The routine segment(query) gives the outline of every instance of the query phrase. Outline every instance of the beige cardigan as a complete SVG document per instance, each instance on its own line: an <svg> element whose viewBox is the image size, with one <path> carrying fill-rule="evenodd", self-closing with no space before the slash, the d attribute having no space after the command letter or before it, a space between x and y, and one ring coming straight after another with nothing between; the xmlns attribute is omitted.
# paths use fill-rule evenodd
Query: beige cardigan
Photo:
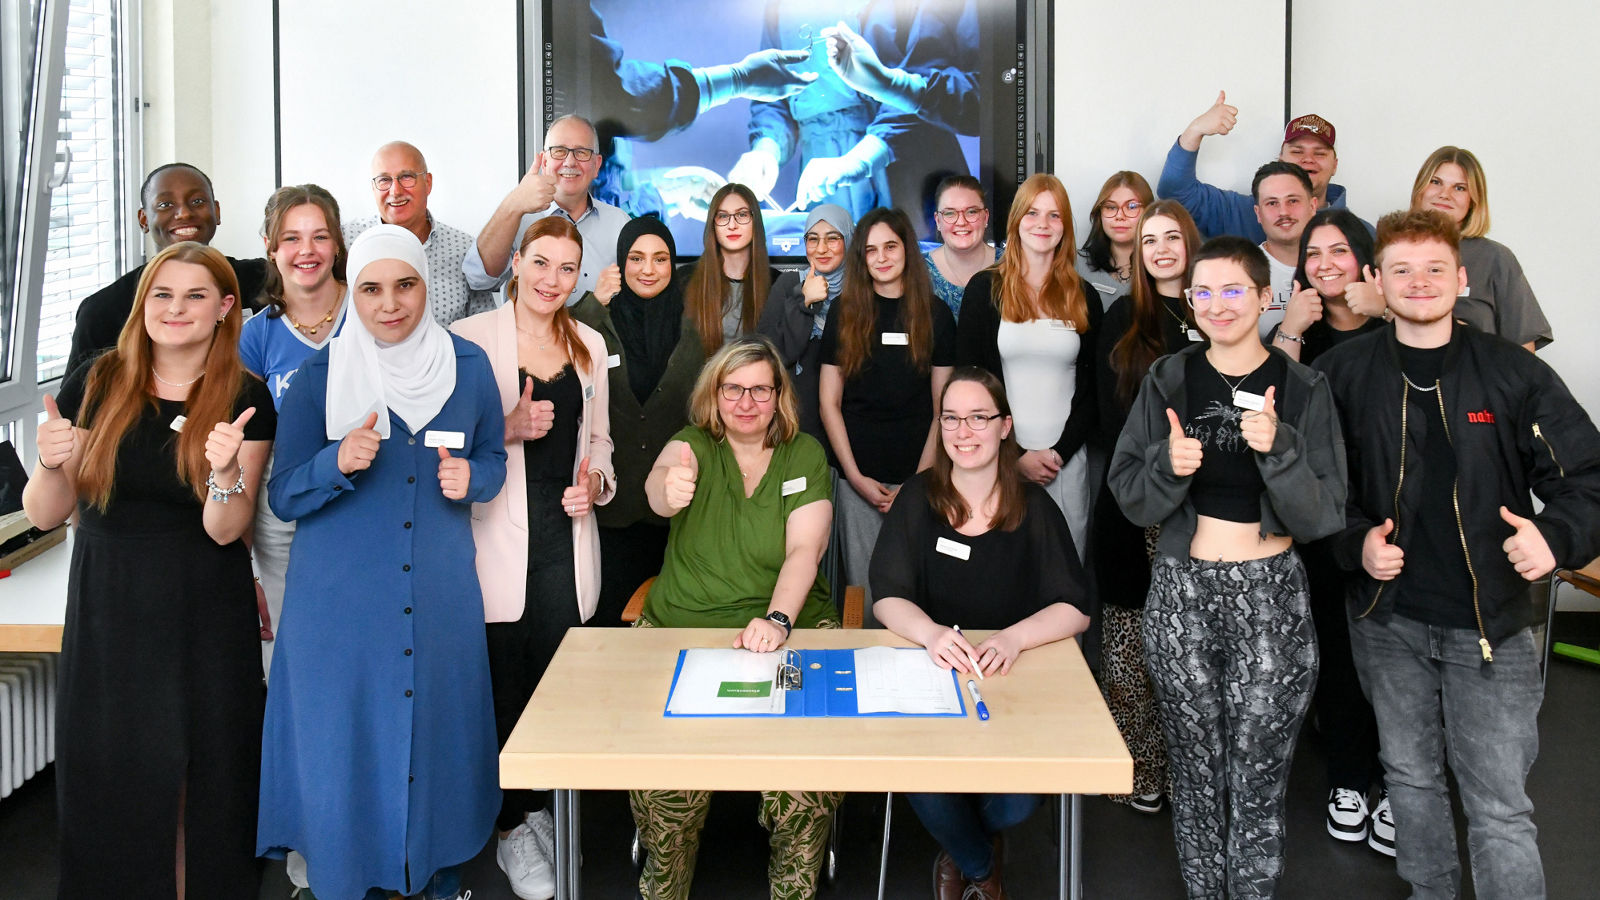
<svg viewBox="0 0 1600 900"><path fill-rule="evenodd" d="M506 478L501 492L489 502L472 504L472 524L476 550L476 565L483 596L486 622L511 622L522 618L525 602L528 538L527 496L523 445L520 441L507 443ZM602 475L602 491L595 505L608 504L615 492L615 476L611 460L613 445L610 437L606 348L599 333L583 324L573 321L592 359L588 369L577 369L584 399L573 469L574 480L583 457L589 457L591 470ZM453 323L450 330L482 347L487 353L505 414L514 409L519 399L516 328L512 303ZM600 551L595 514L572 519L576 597L581 619L587 621L596 609L599 591Z"/></svg>

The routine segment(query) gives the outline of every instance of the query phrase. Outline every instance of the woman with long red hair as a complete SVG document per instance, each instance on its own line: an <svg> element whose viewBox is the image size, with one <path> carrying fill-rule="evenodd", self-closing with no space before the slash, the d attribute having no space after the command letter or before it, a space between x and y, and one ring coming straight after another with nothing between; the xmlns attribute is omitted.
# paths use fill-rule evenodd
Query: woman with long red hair
<svg viewBox="0 0 1600 900"><path fill-rule="evenodd" d="M1081 559L1089 505L1085 444L1093 429L1095 410L1093 354L1101 317L1100 304L1086 299L1084 283L1076 271L1071 207L1063 184L1053 175L1035 174L1020 185L1007 218L1007 244L997 265L974 276L966 288L958 330L957 363L985 368L1005 382L1012 405L1017 439L1025 451L1019 463L1025 478L1044 487L1066 517Z"/></svg>
<svg viewBox="0 0 1600 900"><path fill-rule="evenodd" d="M254 846L262 705L259 627L248 551L242 539L252 520L263 463L269 454L276 418L267 387L244 371L236 352L241 320L236 276L223 254L195 242L168 245L143 269L130 314L113 349L67 375L39 428L36 466L24 493L24 508L35 527L54 528L78 511L59 684L57 768L61 898L121 896L135 883L144 896L254 896L260 877Z"/></svg>

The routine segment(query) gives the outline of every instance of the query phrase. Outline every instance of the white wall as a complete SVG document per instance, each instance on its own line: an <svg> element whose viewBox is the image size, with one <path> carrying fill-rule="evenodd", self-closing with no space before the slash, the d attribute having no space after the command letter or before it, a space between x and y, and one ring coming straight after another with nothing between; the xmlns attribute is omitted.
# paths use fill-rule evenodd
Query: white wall
<svg viewBox="0 0 1600 900"><path fill-rule="evenodd" d="M1596 353L1595 295L1584 274L1594 263L1593 224L1600 205L1600 183L1591 174L1590 152L1600 141L1600 125L1591 91L1596 75L1593 39L1600 31L1600 6L1568 3L1505 3L1500 0L1457 0L1449 5L1396 3L1391 0L1343 0L1339 3L1295 3L1292 108L1319 111L1339 128L1340 166L1336 180L1348 186L1353 209L1368 220L1406 206L1416 172L1428 154L1446 143L1467 148L1479 157L1488 176L1492 227L1490 235L1516 252L1553 328L1556 340L1539 354L1556 369L1592 416L1600 416L1600 354Z"/></svg>
<svg viewBox="0 0 1600 900"><path fill-rule="evenodd" d="M1202 145L1198 173L1204 181L1246 192L1255 169L1277 155L1282 139L1284 28L1282 0L1213 0L1209 3L1108 4L1089 0L1055 0L1055 172L1064 181L1074 206L1079 244L1088 229L1088 209L1108 175L1125 168L1141 173L1155 189L1167 151L1187 124L1213 104L1220 90L1239 111L1238 124L1229 136L1207 138ZM1003 229L1004 213L999 211L996 223Z"/></svg>

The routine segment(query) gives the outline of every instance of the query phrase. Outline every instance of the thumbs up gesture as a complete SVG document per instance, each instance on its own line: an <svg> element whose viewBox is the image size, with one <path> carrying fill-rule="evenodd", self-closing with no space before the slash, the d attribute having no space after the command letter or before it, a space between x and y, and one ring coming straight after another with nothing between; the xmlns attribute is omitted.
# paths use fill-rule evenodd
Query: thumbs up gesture
<svg viewBox="0 0 1600 900"><path fill-rule="evenodd" d="M1395 528L1392 519L1386 519L1382 525L1369 529L1362 546L1362 565L1369 575L1378 581L1388 581L1394 579L1402 570L1404 563L1404 552L1400 547L1389 543L1388 538Z"/></svg>
<svg viewBox="0 0 1600 900"><path fill-rule="evenodd" d="M589 457L584 457L580 464L574 485L564 489L562 500L564 509L571 518L579 518L587 515L592 511L594 498L599 495L601 484L600 473L591 470Z"/></svg>
<svg viewBox="0 0 1600 900"><path fill-rule="evenodd" d="M1241 419L1240 430L1249 447L1256 452L1264 454L1269 453L1274 443L1278 422L1275 412L1275 386L1269 386L1266 391L1262 410L1245 412Z"/></svg>
<svg viewBox="0 0 1600 900"><path fill-rule="evenodd" d="M695 491L698 467L694 454L686 442L679 442L679 464L668 467L664 481L665 499L669 508L675 512L687 507L693 499Z"/></svg>
<svg viewBox="0 0 1600 900"><path fill-rule="evenodd" d="M341 441L337 459L337 466L340 472L347 476L370 467L381 444L381 436L376 429L378 414L374 412L370 414L361 428L351 430Z"/></svg>
<svg viewBox="0 0 1600 900"><path fill-rule="evenodd" d="M1201 139L1210 135L1226 135L1235 127L1237 120L1238 108L1227 103L1224 91L1219 91L1219 95L1213 105L1191 122L1180 136L1179 144L1190 152L1197 150Z"/></svg>
<svg viewBox="0 0 1600 900"><path fill-rule="evenodd" d="M452 456L447 448L439 445L438 450L440 461L438 469L438 477L442 492L447 499L460 501L466 497L470 480L470 465L467 459Z"/></svg>
<svg viewBox="0 0 1600 900"><path fill-rule="evenodd" d="M75 455L78 441L76 430L72 422L61 415L52 395L44 395L43 402L47 418L38 427L36 435L36 455L40 465L49 470L59 469L62 464Z"/></svg>
<svg viewBox="0 0 1600 900"><path fill-rule="evenodd" d="M1314 288L1303 288L1296 279L1293 283L1292 295L1286 305L1284 318L1281 326L1282 330L1297 336L1303 336L1308 326L1323 319L1323 303L1320 293Z"/></svg>
<svg viewBox="0 0 1600 900"><path fill-rule="evenodd" d="M205 447L205 454L216 482L220 485L230 484L238 478L239 472L237 460L239 450L244 438L244 426L255 415L256 407L249 407L232 422L218 422L209 433Z"/></svg>
<svg viewBox="0 0 1600 900"><path fill-rule="evenodd" d="M805 306L814 307L819 303L826 299L828 287L827 281L823 276L816 273L814 267L808 269L802 281L802 296Z"/></svg>
<svg viewBox="0 0 1600 900"><path fill-rule="evenodd" d="M598 278L593 292L598 302L603 306L607 306L620 292L622 281L622 276L620 268L617 264L612 264L603 269Z"/></svg>
<svg viewBox="0 0 1600 900"><path fill-rule="evenodd" d="M1344 288L1344 298L1347 306L1355 313L1369 317L1381 317L1388 308L1381 290L1381 280L1371 266L1363 266L1363 280L1358 282L1353 281Z"/></svg>
<svg viewBox="0 0 1600 900"><path fill-rule="evenodd" d="M553 427L554 409L553 402L546 400L534 401L532 397L533 381L530 377L524 384L523 389L516 406L506 417L506 443L542 438Z"/></svg>
<svg viewBox="0 0 1600 900"><path fill-rule="evenodd" d="M1191 475L1200 467L1204 448L1199 440L1185 435L1182 425L1174 411L1169 407L1166 412L1170 426L1169 443L1169 453L1173 474L1179 477L1186 477Z"/></svg>
<svg viewBox="0 0 1600 900"><path fill-rule="evenodd" d="M1507 507L1501 506L1499 511L1502 519L1514 528L1514 534L1503 543L1503 550L1518 573L1527 581L1537 581L1548 575L1556 567L1556 562L1546 540L1532 521L1510 512Z"/></svg>

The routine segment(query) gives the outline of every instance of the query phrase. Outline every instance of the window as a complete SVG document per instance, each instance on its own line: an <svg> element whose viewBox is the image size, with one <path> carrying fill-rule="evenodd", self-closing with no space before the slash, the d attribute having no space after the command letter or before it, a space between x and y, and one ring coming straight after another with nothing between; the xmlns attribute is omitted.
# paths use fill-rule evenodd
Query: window
<svg viewBox="0 0 1600 900"><path fill-rule="evenodd" d="M121 76L117 50L120 39L116 0L70 0L60 98L58 159L66 162L66 179L52 194L36 349L37 381L43 383L63 376L79 302L120 275L128 267L121 251L124 239L123 188L118 177L122 148L119 95Z"/></svg>

